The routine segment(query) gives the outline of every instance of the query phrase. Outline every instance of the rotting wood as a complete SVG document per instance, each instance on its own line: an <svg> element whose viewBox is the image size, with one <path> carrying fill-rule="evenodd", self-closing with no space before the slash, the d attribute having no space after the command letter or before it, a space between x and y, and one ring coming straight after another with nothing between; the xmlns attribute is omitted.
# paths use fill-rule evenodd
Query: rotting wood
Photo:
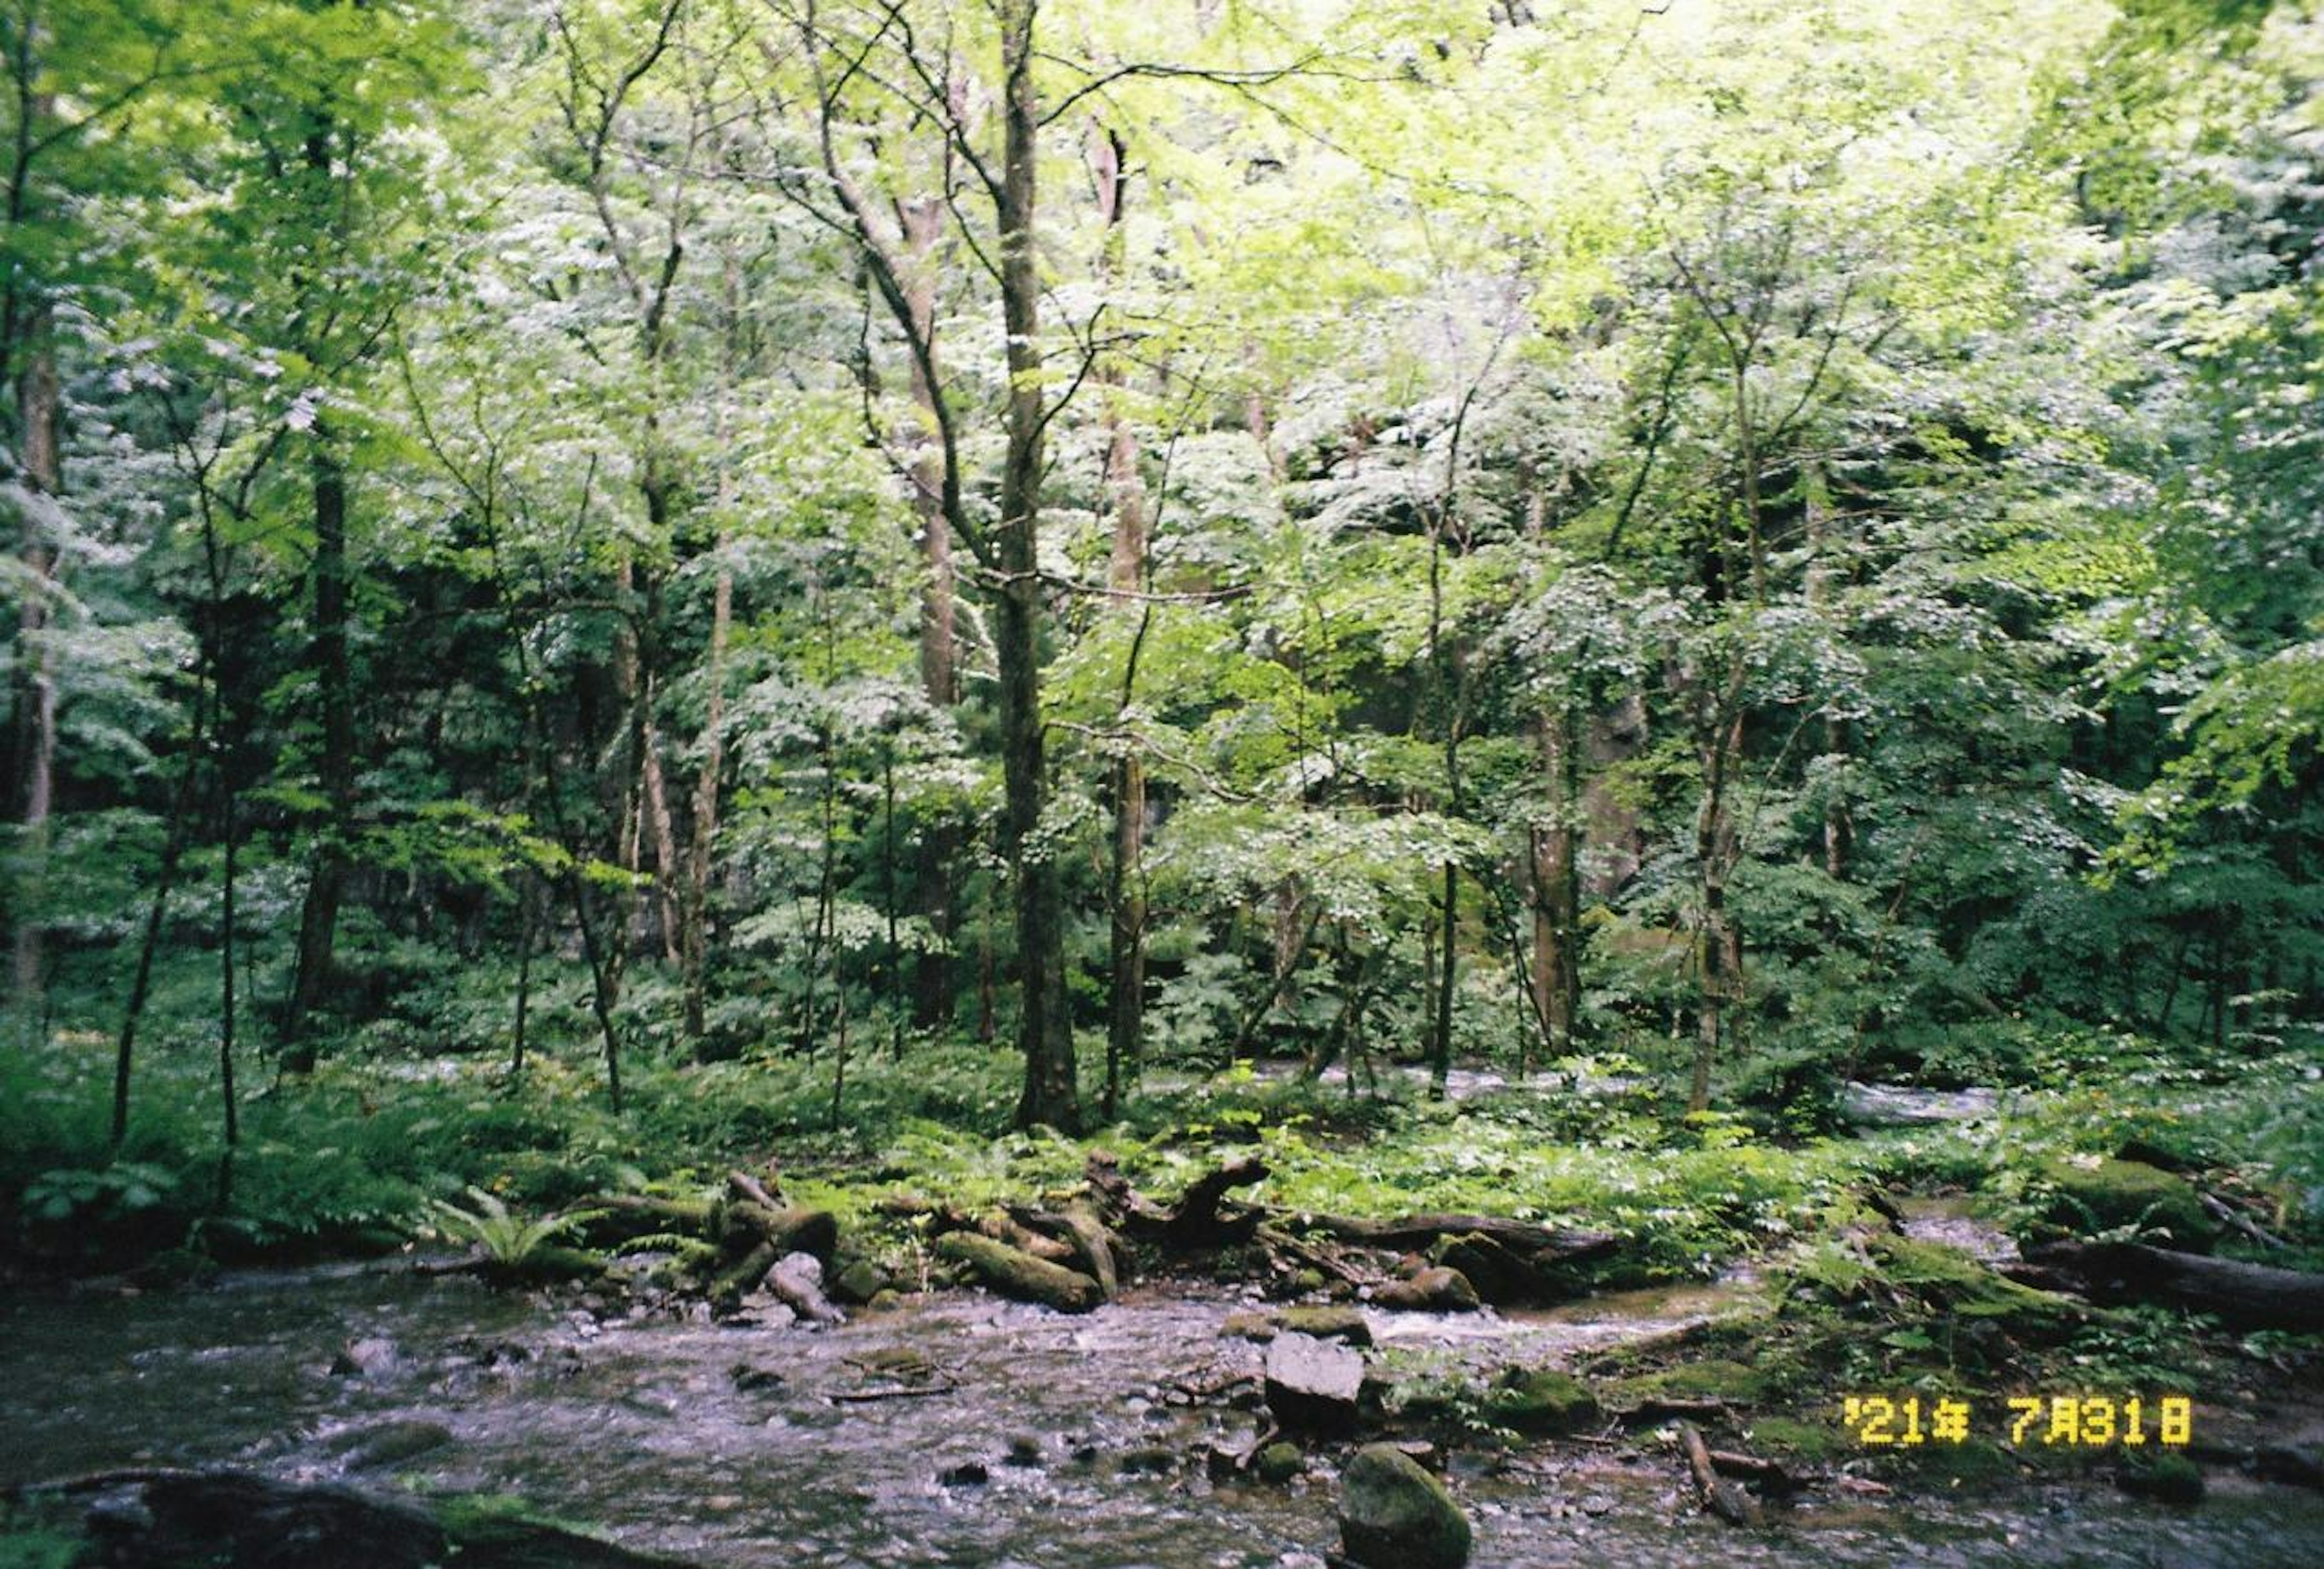
<svg viewBox="0 0 2324 1569"><path fill-rule="evenodd" d="M1730 1525L1748 1526L1758 1524L1761 1513L1756 1500L1739 1485L1720 1477L1711 1455L1701 1434L1692 1422L1680 1422L1677 1431L1702 1506Z"/></svg>

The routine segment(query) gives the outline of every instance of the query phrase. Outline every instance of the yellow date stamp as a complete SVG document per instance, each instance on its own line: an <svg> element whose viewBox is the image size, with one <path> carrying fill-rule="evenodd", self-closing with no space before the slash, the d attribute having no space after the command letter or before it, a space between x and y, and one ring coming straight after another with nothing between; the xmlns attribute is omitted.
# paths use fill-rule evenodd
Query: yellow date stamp
<svg viewBox="0 0 2324 1569"><path fill-rule="evenodd" d="M1996 1435L2015 1447L2184 1447L2192 1442L2193 1402L2188 1396L2025 1395L1987 1403L1941 1397L1863 1395L1844 1398L1841 1423L1863 1446L1907 1448L1925 1444L1960 1444L1973 1436Z"/></svg>

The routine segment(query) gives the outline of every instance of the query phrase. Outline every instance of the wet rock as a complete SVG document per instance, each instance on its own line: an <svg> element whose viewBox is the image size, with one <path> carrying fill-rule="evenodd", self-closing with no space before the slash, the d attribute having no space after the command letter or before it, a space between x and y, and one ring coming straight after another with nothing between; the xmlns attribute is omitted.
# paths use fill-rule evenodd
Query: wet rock
<svg viewBox="0 0 2324 1569"><path fill-rule="evenodd" d="M1471 1547L1470 1525L1441 1482L1402 1452L1386 1444L1360 1449L1342 1475L1338 1516L1344 1555L1367 1569L1464 1569Z"/></svg>
<svg viewBox="0 0 2324 1569"><path fill-rule="evenodd" d="M329 1371L336 1376L377 1380L392 1375L401 1365L400 1354L393 1342L383 1337L364 1337L347 1343L334 1358Z"/></svg>
<svg viewBox="0 0 2324 1569"><path fill-rule="evenodd" d="M2255 1472L2261 1480L2324 1490L2324 1455L2285 1444L2262 1446L2254 1456Z"/></svg>
<svg viewBox="0 0 2324 1569"><path fill-rule="evenodd" d="M1425 1266L1406 1279L1392 1281L1377 1289L1372 1299L1376 1306L1396 1311L1451 1312L1474 1311L1482 1305L1475 1288L1459 1270L1442 1266Z"/></svg>
<svg viewBox="0 0 2324 1569"><path fill-rule="evenodd" d="M990 1470L982 1462L971 1460L960 1463L945 1469L939 1473L938 1480L945 1487L982 1486L990 1481Z"/></svg>
<svg viewBox="0 0 2324 1569"><path fill-rule="evenodd" d="M843 1323L845 1315L830 1302L823 1291L823 1267L819 1260L807 1251L797 1251L782 1257L766 1276L767 1288L801 1318L814 1324Z"/></svg>
<svg viewBox="0 0 2324 1569"><path fill-rule="evenodd" d="M1333 1305L1286 1308L1279 1315L1282 1329L1326 1340L1335 1340L1351 1346L1362 1347L1373 1344L1371 1331L1360 1307Z"/></svg>
<svg viewBox="0 0 2324 1569"><path fill-rule="evenodd" d="M1541 1276L1515 1253L1495 1239L1477 1232L1442 1238L1431 1254L1434 1263L1462 1274L1484 1301L1499 1305L1527 1301L1546 1295Z"/></svg>
<svg viewBox="0 0 2324 1569"><path fill-rule="evenodd" d="M1125 1476L1151 1475L1157 1476L1171 1474L1178 1468L1178 1456L1171 1450L1155 1446L1143 1446L1124 1452L1117 1460L1116 1468L1119 1473Z"/></svg>
<svg viewBox="0 0 2324 1569"><path fill-rule="evenodd" d="M1019 1468L1037 1468L1043 1464L1045 1457L1044 1446L1039 1439L1027 1435L1019 1435L1010 1439L1003 1463Z"/></svg>
<svg viewBox="0 0 2324 1569"><path fill-rule="evenodd" d="M397 1465L454 1443L453 1433L441 1424L421 1420L396 1420L355 1429L336 1435L325 1447L349 1472L374 1470Z"/></svg>
<svg viewBox="0 0 2324 1569"><path fill-rule="evenodd" d="M2174 1506L2190 1507L2202 1502L2206 1490L2203 1475L2198 1466L2180 1454L2163 1454L2124 1464L2116 1472L2116 1482L2122 1491L2132 1495Z"/></svg>
<svg viewBox="0 0 2324 1569"><path fill-rule="evenodd" d="M1285 1485L1304 1470L1305 1459L1297 1445L1278 1440L1261 1448L1254 1458L1251 1470L1259 1480L1271 1485Z"/></svg>
<svg viewBox="0 0 2324 1569"><path fill-rule="evenodd" d="M744 1363L736 1363L729 1371L730 1380L738 1391L753 1393L780 1391L788 1381L784 1374L777 1371Z"/></svg>
<svg viewBox="0 0 2324 1569"><path fill-rule="evenodd" d="M1219 1332L1222 1338L1240 1338L1260 1343L1269 1341L1278 1333L1281 1326L1273 1315L1256 1311L1240 1311L1228 1315L1221 1324Z"/></svg>
<svg viewBox="0 0 2324 1569"><path fill-rule="evenodd" d="M1265 1366L1265 1390L1268 1407L1286 1429L1339 1435L1353 1429L1359 1418L1359 1401L1364 1380L1364 1363L1360 1353L1344 1345L1300 1334L1285 1333L1268 1346Z"/></svg>
<svg viewBox="0 0 2324 1569"><path fill-rule="evenodd" d="M977 1233L953 1231L938 1238L934 1248L938 1256L966 1268L982 1283L1001 1295L1038 1303L1066 1312L1087 1312L1101 1305L1104 1296L1097 1281L1088 1276L1038 1258Z"/></svg>

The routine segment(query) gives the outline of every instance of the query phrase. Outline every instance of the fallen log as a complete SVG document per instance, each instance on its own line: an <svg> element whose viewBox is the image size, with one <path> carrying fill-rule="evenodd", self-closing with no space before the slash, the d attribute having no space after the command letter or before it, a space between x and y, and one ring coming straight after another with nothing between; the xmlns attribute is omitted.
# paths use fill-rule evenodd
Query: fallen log
<svg viewBox="0 0 2324 1569"><path fill-rule="evenodd" d="M1613 1251L1621 1239L1610 1233L1567 1230L1499 1217L1462 1214L1424 1214L1381 1221L1333 1215L1275 1211L1272 1218L1319 1230L1344 1242L1400 1251L1425 1248L1445 1237L1476 1236L1486 1239L1538 1268L1544 1261L1581 1261L1600 1257Z"/></svg>
<svg viewBox="0 0 2324 1569"><path fill-rule="evenodd" d="M1735 1451L1711 1450L1708 1454L1711 1463L1720 1474L1748 1478L1784 1494L1803 1491L1804 1482L1779 1462Z"/></svg>
<svg viewBox="0 0 2324 1569"><path fill-rule="evenodd" d="M733 1169L728 1173L728 1184L737 1199L761 1205L770 1210L779 1211L787 1207L783 1201L770 1189L757 1178L740 1169Z"/></svg>
<svg viewBox="0 0 2324 1569"><path fill-rule="evenodd" d="M1257 1156L1242 1156L1195 1178L1175 1204L1164 1209L1139 1193L1128 1182L1111 1156L1102 1151L1091 1155L1086 1167L1087 1186L1114 1220L1116 1228L1152 1236L1172 1249L1181 1251L1220 1246L1248 1240L1265 1216L1258 1207L1237 1204L1231 1214L1222 1213L1230 1190L1259 1182L1269 1175L1264 1161Z"/></svg>
<svg viewBox="0 0 2324 1569"><path fill-rule="evenodd" d="M1761 1515L1757 1501L1740 1486L1721 1477L1700 1431L1690 1422L1681 1422L1677 1431L1702 1506L1732 1526L1757 1525Z"/></svg>
<svg viewBox="0 0 2324 1569"><path fill-rule="evenodd" d="M729 1248L763 1241L774 1247L777 1256L801 1251L828 1260L836 1245L838 1231L837 1220L830 1212L797 1206L776 1209L748 1200L737 1200L725 1206L724 1235Z"/></svg>
<svg viewBox="0 0 2324 1569"><path fill-rule="evenodd" d="M628 1194L595 1195L574 1207L577 1239L592 1248L609 1248L652 1235L706 1237L713 1229L717 1209L707 1201L674 1199Z"/></svg>
<svg viewBox="0 0 2324 1569"><path fill-rule="evenodd" d="M2036 1278L2059 1280L2094 1301L2109 1304L2161 1304L2211 1315L2237 1329L2282 1329L2310 1333L2324 1331L2324 1276L2126 1242L2062 1241L2028 1251L2024 1268Z"/></svg>
<svg viewBox="0 0 2324 1569"><path fill-rule="evenodd" d="M1072 1266L1077 1251L1072 1243L1036 1230L1002 1211L991 1211L976 1218L973 1229L984 1236L1056 1264Z"/></svg>
<svg viewBox="0 0 2324 1569"><path fill-rule="evenodd" d="M1087 1312L1105 1299L1098 1280L971 1231L947 1232L936 1241L935 1252L968 1269L982 1283L1001 1295L1039 1303L1065 1312Z"/></svg>
<svg viewBox="0 0 2324 1569"><path fill-rule="evenodd" d="M742 1256L714 1275L706 1294L714 1312L731 1315L739 1306L742 1297L763 1281L768 1272L783 1255L772 1241L761 1239L748 1247Z"/></svg>

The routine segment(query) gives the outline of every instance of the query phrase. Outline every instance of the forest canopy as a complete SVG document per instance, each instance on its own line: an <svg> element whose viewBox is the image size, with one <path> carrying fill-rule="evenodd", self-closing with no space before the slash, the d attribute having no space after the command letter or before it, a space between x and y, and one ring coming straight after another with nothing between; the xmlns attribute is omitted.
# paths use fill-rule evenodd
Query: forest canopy
<svg viewBox="0 0 2324 1569"><path fill-rule="evenodd" d="M849 1128L851 1071L935 1112L964 1060L1009 1064L1005 1104L967 1089L945 1115L1075 1131L1126 1115L1146 1085L1246 1061L1643 1075L1693 1112L1815 1130L1849 1079L1988 1084L2115 1045L2312 1060L2324 1012L2323 22L2312 5L2228 0L1673 0L1672 5L1029 0L25 0L0 14L0 431L9 1013L25 1177L87 1137L237 1140L236 1109L341 1071L553 1073L622 1112L624 1084L811 1077L814 1120Z"/></svg>

